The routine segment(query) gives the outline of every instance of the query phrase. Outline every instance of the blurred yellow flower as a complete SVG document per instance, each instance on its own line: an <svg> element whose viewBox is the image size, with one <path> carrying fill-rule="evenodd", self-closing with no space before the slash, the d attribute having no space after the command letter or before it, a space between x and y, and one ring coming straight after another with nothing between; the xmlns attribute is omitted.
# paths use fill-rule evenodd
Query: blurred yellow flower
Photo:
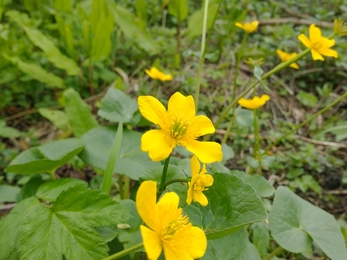
<svg viewBox="0 0 347 260"><path fill-rule="evenodd" d="M167 192L161 197L158 203L156 203L157 186L155 181L144 181L140 186L137 192L136 199L136 204L137 210L141 218L145 222L146 226L142 225L140 227L144 246L148 259L155 260L160 257L162 250L164 250L165 259L170 260L187 259L191 260L201 258L205 253L207 245L207 240L205 234L200 228L193 226L190 222L188 217L182 215L182 208L178 208L179 202L179 196L173 192Z"/></svg>
<svg viewBox="0 0 347 260"><path fill-rule="evenodd" d="M215 129L211 121L208 117L201 115L196 116L194 98L191 96L184 97L181 93L177 92L170 97L168 104L168 110L155 98L151 96L139 96L138 101L139 109L141 113L146 119L159 126L160 129L149 130L148 132L144 133L141 139L141 147L142 151L148 151L150 158L154 161L160 161L168 158L175 146L184 146L189 151L196 155L201 162L208 163L212 163L217 161L221 161L223 156L220 144L214 142L196 141L197 138L204 135L214 133Z"/></svg>
<svg viewBox="0 0 347 260"><path fill-rule="evenodd" d="M259 24L259 22L258 21L254 21L251 23L246 23L248 22L242 23L235 23L236 26L242 29L247 33L252 33L256 31Z"/></svg>
<svg viewBox="0 0 347 260"><path fill-rule="evenodd" d="M295 52L291 53L291 54L278 49L277 52L277 53L279 56L282 62L285 62L295 57L298 54ZM295 69L299 69L299 65L296 63L294 62L290 64L290 68L291 67Z"/></svg>
<svg viewBox="0 0 347 260"><path fill-rule="evenodd" d="M303 34L299 34L298 38L307 48L311 49L311 52L313 60L324 60L323 56L328 56L338 58L338 54L335 50L329 49L335 44L335 40L326 38L321 35L321 30L313 24L311 24L309 30L309 35L310 39L309 39Z"/></svg>
<svg viewBox="0 0 347 260"><path fill-rule="evenodd" d="M156 79L162 81L168 81L172 80L172 75L168 74L165 74L157 69L156 67L151 67L150 70L145 69L146 74L153 79Z"/></svg>
<svg viewBox="0 0 347 260"><path fill-rule="evenodd" d="M206 197L203 193L204 190L207 190L206 186L207 187L212 185L214 181L212 175L208 174L206 174L206 167L204 163L200 172L200 163L195 155L191 159L190 164L191 162L191 168L192 178L190 182L188 182L188 186L189 186L187 195L187 199L186 201L188 205L190 205L192 201L199 202L202 206L206 206L208 203L208 201Z"/></svg>
<svg viewBox="0 0 347 260"><path fill-rule="evenodd" d="M246 99L242 98L238 100L239 105L246 108L251 109L253 110L263 106L269 99L270 101L270 96L266 94L265 94L260 97L256 96L252 98L254 99Z"/></svg>
<svg viewBox="0 0 347 260"><path fill-rule="evenodd" d="M347 36L347 24L340 18L334 20L334 33L340 36Z"/></svg>

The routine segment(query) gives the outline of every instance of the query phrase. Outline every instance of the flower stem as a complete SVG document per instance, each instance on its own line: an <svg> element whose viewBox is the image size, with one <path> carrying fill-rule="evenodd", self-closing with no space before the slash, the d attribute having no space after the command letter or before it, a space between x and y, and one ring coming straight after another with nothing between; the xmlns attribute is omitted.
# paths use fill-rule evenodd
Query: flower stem
<svg viewBox="0 0 347 260"><path fill-rule="evenodd" d="M203 25L202 36L201 49L199 65L197 79L195 91L195 97L196 111L198 108L199 102L199 98L201 81L201 77L203 66L205 55L205 50L206 36L207 20L208 12L208 8L209 0L205 0L204 12Z"/></svg>
<svg viewBox="0 0 347 260"><path fill-rule="evenodd" d="M180 179L172 179L166 182L165 183L164 188L165 188L169 185L173 183L180 182L189 182L190 180L191 179L186 179L182 178Z"/></svg>
<svg viewBox="0 0 347 260"><path fill-rule="evenodd" d="M163 192L165 188L165 184L167 173L168 168L170 159L170 155L165 161L163 170L162 177L159 189L160 194L161 193Z"/></svg>
<svg viewBox="0 0 347 260"><path fill-rule="evenodd" d="M327 106L320 110L309 118L300 124L290 131L285 134L281 136L265 149L265 151L260 155L262 156L268 152L270 150L282 140L290 135L308 123L314 119L318 116L326 111L338 103L342 100L347 97L347 90L345 93L333 102Z"/></svg>
<svg viewBox="0 0 347 260"><path fill-rule="evenodd" d="M130 178L128 176L124 175L124 184L123 195L124 193L123 198L125 199L129 199L130 197L129 193L130 189Z"/></svg>
<svg viewBox="0 0 347 260"><path fill-rule="evenodd" d="M283 248L279 246L280 247L278 247L267 256L264 258L262 259L265 260L270 260L275 256L280 253L283 249Z"/></svg>
<svg viewBox="0 0 347 260"><path fill-rule="evenodd" d="M48 172L50 175L53 181L54 180L56 179L55 173L56 169L54 169Z"/></svg>
<svg viewBox="0 0 347 260"><path fill-rule="evenodd" d="M131 253L142 249L143 247L143 242L140 243L133 246L123 250L117 253L112 255L105 258L102 259L104 260L111 260L118 259Z"/></svg>
<svg viewBox="0 0 347 260"><path fill-rule="evenodd" d="M267 78L290 65L292 63L300 59L306 55L310 52L310 49L306 49L291 59L285 62L281 63L268 72L262 76L262 80L263 80ZM227 108L223 110L221 114L215 124L216 129L227 114L231 108L233 108L237 103L237 101L245 95L256 86L259 82L255 81L251 86L244 91L234 100L232 102Z"/></svg>
<svg viewBox="0 0 347 260"><path fill-rule="evenodd" d="M258 172L261 176L261 168L262 168L261 164L260 147L259 129L257 113L257 109L255 109L253 110L254 122L254 150L253 154L254 158L258 161Z"/></svg>
<svg viewBox="0 0 347 260"><path fill-rule="evenodd" d="M159 80L155 80L155 83L153 91L153 96L157 98L158 98L158 92L159 84Z"/></svg>

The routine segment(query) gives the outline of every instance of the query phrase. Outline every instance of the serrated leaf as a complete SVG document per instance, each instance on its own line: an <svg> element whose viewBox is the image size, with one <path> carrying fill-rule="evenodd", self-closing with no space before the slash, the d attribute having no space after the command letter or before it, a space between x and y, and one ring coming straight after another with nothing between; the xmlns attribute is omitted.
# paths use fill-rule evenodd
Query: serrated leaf
<svg viewBox="0 0 347 260"><path fill-rule="evenodd" d="M247 183L251 185L256 191L258 196L261 197L268 197L272 196L275 190L271 184L263 177L258 175L251 175L244 173L246 172L238 171L235 170L230 172L241 178Z"/></svg>
<svg viewBox="0 0 347 260"><path fill-rule="evenodd" d="M211 260L209 259L218 260L261 260L260 256L255 247L249 240L247 230L243 229L234 233L219 239L211 240L208 241L208 246L205 255L200 259L205 260Z"/></svg>
<svg viewBox="0 0 347 260"><path fill-rule="evenodd" d="M52 110L45 108L39 108L38 110L41 115L49 120L58 128L62 130L68 130L69 126L69 121L67 115L63 111L57 110Z"/></svg>
<svg viewBox="0 0 347 260"><path fill-rule="evenodd" d="M14 128L10 127L7 126L5 121L4 120L0 120L0 137L9 138L15 138L19 137L23 135L23 133Z"/></svg>
<svg viewBox="0 0 347 260"><path fill-rule="evenodd" d="M273 237L279 245L288 251L296 253L305 253L311 251L312 241L316 243L328 257L334 260L342 260L347 259L347 251L342 234L336 221L333 216L319 208L309 203L298 196L285 187L279 187L275 193L275 199L269 217L270 229Z"/></svg>
<svg viewBox="0 0 347 260"><path fill-rule="evenodd" d="M35 212L37 205L40 204L38 200L32 197L27 199L26 199L17 204L10 214L0 221L0 259L3 260L8 259L14 252L18 250L18 245L17 241L19 236L19 231L20 231L18 227L27 219L27 217Z"/></svg>
<svg viewBox="0 0 347 260"><path fill-rule="evenodd" d="M49 181L41 185L38 189L36 193L36 197L43 200L47 202L51 202L55 201L60 194L64 191L67 190L72 187L77 186L84 186L85 189L89 185L85 182L81 180L72 178L61 178L61 179ZM70 200L73 201L75 200Z"/></svg>
<svg viewBox="0 0 347 260"><path fill-rule="evenodd" d="M83 144L80 140L76 139L65 139L51 142L41 146L32 148L21 153L10 163L6 170L12 172L23 174L31 174L38 173L49 172L58 168L64 165L80 152L83 148Z"/></svg>
<svg viewBox="0 0 347 260"><path fill-rule="evenodd" d="M20 58L16 57L10 57L5 54L3 54L3 56L17 66L20 70L36 80L45 84L49 87L65 88L64 86L63 79L54 75L54 74L50 73L40 66L36 64L32 63L28 63L21 60Z"/></svg>
<svg viewBox="0 0 347 260"><path fill-rule="evenodd" d="M83 101L78 93L70 88L64 91L65 103L65 110L69 119L69 122L73 132L76 137L79 137L91 129L98 126L98 124L96 120L93 116L87 104Z"/></svg>
<svg viewBox="0 0 347 260"><path fill-rule="evenodd" d="M194 202L189 206L186 204L183 208L184 212L188 215L193 224L202 228L205 232L208 239L216 239L233 233L247 225L254 222L266 219L267 215L264 205L260 198L252 187L239 177L224 173L213 173L214 182L212 186L206 191L204 193L208 199L209 203L206 207L200 206L200 204ZM185 201L187 197L182 197L179 193L181 200Z"/></svg>
<svg viewBox="0 0 347 260"><path fill-rule="evenodd" d="M112 122L118 122L122 121L124 123L130 122L132 118L134 113L138 110L138 106L136 101L125 94L121 91L112 87L110 87L102 101L101 107L98 112L98 115Z"/></svg>
<svg viewBox="0 0 347 260"><path fill-rule="evenodd" d="M127 38L129 38L137 42L141 48L153 54L157 53L158 49L157 45L151 37L147 32L147 31L142 28L140 23L137 23L133 13L111 1L108 1L109 8L113 13L115 22L120 28Z"/></svg>
<svg viewBox="0 0 347 260"><path fill-rule="evenodd" d="M18 242L20 251L21 259L34 259L38 260L45 259L49 260L54 259L61 260L63 255L68 259L101 259L107 256L108 246L94 229L94 227L105 225L115 225L126 221L128 217L128 213L110 197L97 190L88 189L83 185L75 185L64 191L60 194L52 206L48 206L44 203L40 203L35 207L35 211L30 214L23 223L20 228L20 238Z"/></svg>
<svg viewBox="0 0 347 260"><path fill-rule="evenodd" d="M159 163L155 163L151 161L146 153L141 151L140 146L141 133L133 131L129 131L125 130L123 134L123 140L119 156L114 172L120 174L124 174L135 180L139 180L139 174L144 171L152 167L159 165ZM85 149L78 156L85 162L95 167L105 170L106 168L108 157L111 151L115 137L116 131L113 127L99 127L94 129L93 129L81 137L81 141L83 141L85 145Z"/></svg>

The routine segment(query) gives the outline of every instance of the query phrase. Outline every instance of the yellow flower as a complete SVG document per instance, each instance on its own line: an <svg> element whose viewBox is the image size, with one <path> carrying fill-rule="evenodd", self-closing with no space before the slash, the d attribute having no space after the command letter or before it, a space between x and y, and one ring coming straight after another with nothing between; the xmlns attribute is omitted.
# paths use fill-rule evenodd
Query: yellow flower
<svg viewBox="0 0 347 260"><path fill-rule="evenodd" d="M153 79L157 79L161 81L168 81L172 80L172 75L168 74L165 74L157 69L156 67L151 67L150 70L145 70L146 74L152 78Z"/></svg>
<svg viewBox="0 0 347 260"><path fill-rule="evenodd" d="M246 23L248 22L242 23L243 24L236 22L238 23L235 23L236 26L242 29L247 33L252 33L256 31L259 24L259 22L258 21L254 21L251 23Z"/></svg>
<svg viewBox="0 0 347 260"><path fill-rule="evenodd" d="M238 103L242 106L246 108L251 109L253 110L263 106L270 98L267 94L265 94L260 97L256 96L252 98L254 99L246 99L242 98L238 100Z"/></svg>
<svg viewBox="0 0 347 260"><path fill-rule="evenodd" d="M311 49L311 52L313 60L324 60L323 56L328 56L338 58L338 54L335 50L329 49L335 44L335 40L326 38L327 37L322 37L321 32L321 30L313 24L311 24L309 29L309 33L310 39L309 39L303 34L299 34L298 38L307 48Z"/></svg>
<svg viewBox="0 0 347 260"><path fill-rule="evenodd" d="M278 54L282 62L288 61L289 60L295 57L297 54L296 52L290 53L292 54L283 51L281 50L277 50L277 54ZM290 64L290 68L291 67L295 69L299 69L299 65L296 63L294 62Z"/></svg>
<svg viewBox="0 0 347 260"><path fill-rule="evenodd" d="M188 205L190 205L192 201L199 202L202 206L206 206L208 203L208 201L206 197L202 192L208 188L205 188L212 185L214 181L213 177L209 174L205 174L206 172L206 167L204 163L200 172L200 164L196 156L191 157L191 169L192 177L191 182L188 182L188 186L189 186L187 195L187 199L186 201Z"/></svg>
<svg viewBox="0 0 347 260"><path fill-rule="evenodd" d="M150 130L144 134L141 139L141 147L142 151L148 151L150 158L154 161L160 161L166 159L171 153L175 146L184 146L189 151L196 155L201 162L210 163L222 160L222 155L221 145L215 142L204 142L195 140L199 137L216 131L210 119L202 115L195 116L195 103L192 96L185 97L181 93L177 92L171 96L168 102L168 110L155 98L151 96L139 96L138 101L139 109L141 113L146 119L159 126L161 129Z"/></svg>
<svg viewBox="0 0 347 260"><path fill-rule="evenodd" d="M200 228L193 226L190 222L188 217L182 215L182 208L178 208L179 202L179 196L173 192L166 192L156 204L156 182L152 181L144 181L139 188L136 197L136 205L138 213L147 226L140 226L144 247L149 260L153 260L158 259L163 249L166 260L177 260L184 259L191 260L201 258L205 253L207 245L207 240L205 234Z"/></svg>

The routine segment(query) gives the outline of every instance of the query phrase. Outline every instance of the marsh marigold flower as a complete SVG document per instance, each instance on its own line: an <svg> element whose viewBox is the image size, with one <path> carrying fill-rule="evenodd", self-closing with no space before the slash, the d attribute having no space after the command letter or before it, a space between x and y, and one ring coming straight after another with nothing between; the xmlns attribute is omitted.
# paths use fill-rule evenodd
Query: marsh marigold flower
<svg viewBox="0 0 347 260"><path fill-rule="evenodd" d="M259 24L259 22L258 21L254 21L250 23L244 22L246 23L235 23L236 26L242 29L247 33L252 33L256 31Z"/></svg>
<svg viewBox="0 0 347 260"><path fill-rule="evenodd" d="M238 100L238 102L241 106L246 108L251 109L253 110L263 106L269 99L270 101L270 99L269 95L265 94L260 97L256 96L252 98L254 99L246 99L242 98Z"/></svg>
<svg viewBox="0 0 347 260"><path fill-rule="evenodd" d="M277 54L278 54L282 62L285 62L295 57L297 54L296 52L290 53L292 54L283 51L281 50L277 50ZM294 62L289 65L290 67L295 69L299 69L299 65L296 63Z"/></svg>
<svg viewBox="0 0 347 260"><path fill-rule="evenodd" d="M321 30L313 24L311 24L309 30L309 35L310 39L309 39L303 34L299 34L298 38L307 48L311 49L311 52L313 60L324 60L323 56L328 56L337 58L338 57L338 53L334 50L330 49L330 47L334 46L335 42L335 40L326 38L321 35Z"/></svg>
<svg viewBox="0 0 347 260"><path fill-rule="evenodd" d="M151 67L150 70L145 70L146 74L153 79L156 79L162 81L168 81L172 80L172 75L168 74L165 74L157 69L156 67Z"/></svg>
<svg viewBox="0 0 347 260"><path fill-rule="evenodd" d="M152 181L144 181L140 186L137 192L136 199L136 204L137 210L141 218L145 222L146 226L142 225L140 227L145 250L149 259L154 260L158 259L163 249L166 260L177 260L184 259L191 260L201 258L205 253L207 245L207 240L205 234L200 228L193 226L190 222L188 217L182 214L182 208L178 208L179 202L179 196L173 192L167 192L161 197L158 203L156 203L156 197L157 191L156 186L156 182Z"/></svg>
<svg viewBox="0 0 347 260"><path fill-rule="evenodd" d="M181 93L177 92L171 96L168 102L168 110L155 98L151 96L139 96L138 101L139 109L141 113L146 119L159 126L160 129L149 130L148 132L144 133L141 139L141 147L142 151L148 151L150 158L154 161L160 161L166 159L171 153L175 146L184 146L189 151L196 155L201 162L207 163L211 163L222 160L222 155L221 145L215 142L209 142L197 141L196 139L203 135L214 133L215 129L210 119L205 116L201 115L196 116L194 98L191 96L184 97Z"/></svg>
<svg viewBox="0 0 347 260"><path fill-rule="evenodd" d="M192 178L190 182L188 182L188 188L187 199L186 201L188 205L190 205L192 201L199 202L202 206L206 206L208 203L208 201L206 197L203 193L203 191L209 189L205 187L208 187L212 185L214 180L212 176L212 175L206 173L206 168L205 164L202 165L202 169L200 171L200 163L195 155L191 159L190 164L191 162L191 168Z"/></svg>

